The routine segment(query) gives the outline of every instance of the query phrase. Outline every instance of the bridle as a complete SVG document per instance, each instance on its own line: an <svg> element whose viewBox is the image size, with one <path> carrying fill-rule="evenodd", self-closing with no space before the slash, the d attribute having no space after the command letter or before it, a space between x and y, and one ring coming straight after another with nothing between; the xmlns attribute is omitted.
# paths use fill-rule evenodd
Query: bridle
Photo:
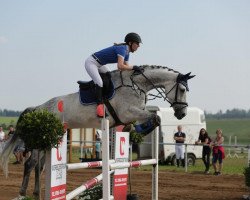
<svg viewBox="0 0 250 200"><path fill-rule="evenodd" d="M179 88L179 84L183 84L180 82L176 82L172 88L166 93L166 97L176 86L175 97L174 101L173 103L169 102L168 98L167 100L170 104L172 108L173 107L176 105L183 105L182 107L177 110L179 110L183 109L188 106L188 103L184 102L182 102L178 101L177 97L178 97ZM184 84L183 86L185 86Z"/></svg>
<svg viewBox="0 0 250 200"><path fill-rule="evenodd" d="M145 103L147 100L147 96L154 96L154 98L150 100L152 100L156 98L162 98L170 103L170 104L172 108L173 106L176 113L188 106L189 105L185 102L179 102L177 97L178 97L179 84L181 84L185 86L188 91L187 83L183 82L180 77L181 74L179 72L177 79L177 80L173 87L166 93L165 94L165 90L161 87L156 87L154 83L142 72L144 71L139 72L139 73L135 71L131 74L130 78L132 85L130 85L124 84L122 73L122 71L120 71L120 73L121 85L120 85L113 89L116 91L123 87L128 87L135 91L140 97L142 93L145 95ZM149 94L148 94L138 85L134 79L134 77L137 75L142 75L152 86L158 93L157 95ZM106 99L104 102L111 115L115 121L115 124L118 125L124 124L119 118L116 113L114 109L108 100ZM176 86L176 89L174 101L173 104L167 97L167 96ZM176 108L175 105L184 105Z"/></svg>
<svg viewBox="0 0 250 200"><path fill-rule="evenodd" d="M169 103L171 107L174 107L176 105L183 105L177 110L180 110L188 106L189 105L185 102L182 102L178 101L178 98L179 84L181 84L188 90L186 84L182 84L182 82L179 78L180 74L180 72L177 77L177 81L170 90L166 93L164 89L161 87L156 87L154 83L145 75L143 71L142 71L139 73L135 71L135 72L131 74L130 78L132 85L125 85L123 82L122 72L120 72L120 76L122 85L114 89L116 90L121 87L126 86L124 87L129 87L136 91L138 95L142 95L140 94L143 93L145 94L145 98L147 98L147 96L153 96L153 98L147 100L153 100L157 98L162 98ZM152 86L158 93L157 95L151 94L146 94L146 92L142 89L140 87L136 82L134 79L135 76L139 76L137 75L142 75ZM173 102L170 102L170 101L167 96L176 86L176 88L175 97Z"/></svg>

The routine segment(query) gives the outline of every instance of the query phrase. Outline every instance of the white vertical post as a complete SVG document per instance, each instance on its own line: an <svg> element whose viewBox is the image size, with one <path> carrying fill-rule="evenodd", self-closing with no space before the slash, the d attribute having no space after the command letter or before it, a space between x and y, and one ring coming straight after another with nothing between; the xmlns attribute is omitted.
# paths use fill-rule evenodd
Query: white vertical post
<svg viewBox="0 0 250 200"><path fill-rule="evenodd" d="M103 200L109 200L110 198L110 177L109 173L110 169L109 164L110 155L109 148L109 121L106 119L102 119L102 158L103 164L102 168L103 178Z"/></svg>
<svg viewBox="0 0 250 200"><path fill-rule="evenodd" d="M80 141L80 156L82 160L83 158L83 143L84 142Z"/></svg>
<svg viewBox="0 0 250 200"><path fill-rule="evenodd" d="M238 155L236 151L237 145L237 136L235 136L235 141L234 145L235 145L233 158L234 157L238 158Z"/></svg>
<svg viewBox="0 0 250 200"><path fill-rule="evenodd" d="M187 149L187 144L185 144L185 172L187 172L188 168L188 162Z"/></svg>
<svg viewBox="0 0 250 200"><path fill-rule="evenodd" d="M231 136L229 136L229 152L228 157L231 157Z"/></svg>
<svg viewBox="0 0 250 200"><path fill-rule="evenodd" d="M247 166L250 167L250 147L248 147L248 162Z"/></svg>
<svg viewBox="0 0 250 200"><path fill-rule="evenodd" d="M151 137L152 137L152 159L156 159L157 164L153 165L152 170L152 200L158 200L158 163L159 143L159 127L156 127L156 128Z"/></svg>

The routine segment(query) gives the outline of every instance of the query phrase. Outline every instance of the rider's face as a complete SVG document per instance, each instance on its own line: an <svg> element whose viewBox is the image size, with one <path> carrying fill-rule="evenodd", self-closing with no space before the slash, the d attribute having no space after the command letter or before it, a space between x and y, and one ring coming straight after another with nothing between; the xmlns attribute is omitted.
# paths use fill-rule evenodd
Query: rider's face
<svg viewBox="0 0 250 200"><path fill-rule="evenodd" d="M136 42L133 42L131 46L131 52L135 52L140 46L140 43Z"/></svg>

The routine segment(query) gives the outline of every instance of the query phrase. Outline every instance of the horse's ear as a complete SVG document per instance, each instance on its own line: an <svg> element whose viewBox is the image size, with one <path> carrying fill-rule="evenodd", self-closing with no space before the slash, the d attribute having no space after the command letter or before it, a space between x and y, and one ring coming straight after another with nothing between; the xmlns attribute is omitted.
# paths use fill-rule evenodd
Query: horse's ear
<svg viewBox="0 0 250 200"><path fill-rule="evenodd" d="M177 78L177 82L183 81L188 82L186 81L192 78L196 76L194 75L189 75L192 73L190 72L184 75L182 74L179 74Z"/></svg>
<svg viewBox="0 0 250 200"><path fill-rule="evenodd" d="M192 73L190 72L184 75L184 79L187 80L192 78L196 76L197 75L189 75Z"/></svg>
<svg viewBox="0 0 250 200"><path fill-rule="evenodd" d="M195 77L197 75L190 75L191 73L192 72L188 73L188 79L191 79Z"/></svg>

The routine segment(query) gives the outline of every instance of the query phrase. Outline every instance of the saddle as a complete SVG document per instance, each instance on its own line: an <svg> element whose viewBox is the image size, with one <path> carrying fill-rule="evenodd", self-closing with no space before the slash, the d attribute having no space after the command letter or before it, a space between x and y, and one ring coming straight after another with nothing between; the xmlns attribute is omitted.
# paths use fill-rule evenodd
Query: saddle
<svg viewBox="0 0 250 200"><path fill-rule="evenodd" d="M81 104L84 105L90 105L97 104L96 94L95 93L95 89L96 85L95 84L92 79L92 81L77 81L77 82L79 85L79 99ZM113 81L112 83L111 77L109 72L105 73L102 73L100 74L104 84L103 91L103 98L108 100L112 99L115 93L114 86Z"/></svg>

